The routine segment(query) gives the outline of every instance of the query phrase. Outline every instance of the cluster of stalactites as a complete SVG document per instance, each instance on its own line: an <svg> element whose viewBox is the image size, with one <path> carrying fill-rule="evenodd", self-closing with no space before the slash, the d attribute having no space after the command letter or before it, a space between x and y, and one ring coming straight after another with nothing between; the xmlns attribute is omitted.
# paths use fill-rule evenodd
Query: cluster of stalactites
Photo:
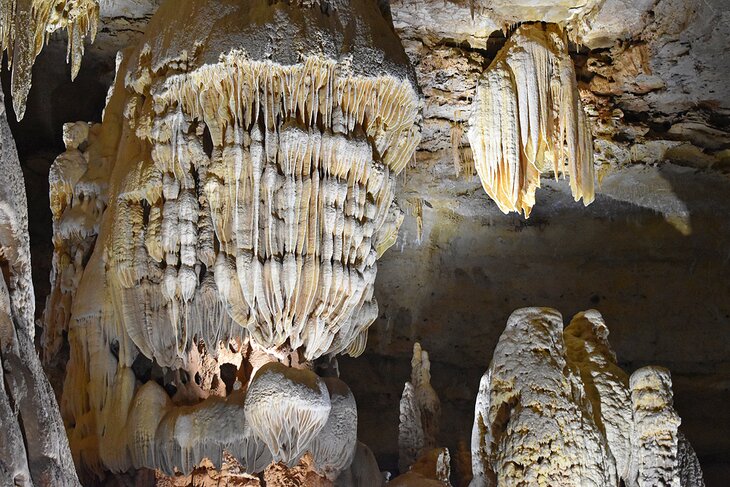
<svg viewBox="0 0 730 487"><path fill-rule="evenodd" d="M540 174L552 170L556 178L561 174L569 174L572 193L576 201L582 199L587 206L594 200L594 175L592 139L589 122L579 96L574 66L567 49L567 42L563 33L557 25L525 24L516 29L479 80L471 114L468 137L472 150L476 169L485 190L505 214L511 211L522 212L528 217L535 202L535 191L540 185Z"/></svg>
<svg viewBox="0 0 730 487"><path fill-rule="evenodd" d="M36 57L49 39L50 34L60 29L65 29L68 36L67 61L71 61L72 79L78 74L84 49L84 41L87 36L93 41L96 34L99 11L98 0L0 0L0 53L7 52L9 65L13 68L12 83L13 103L17 119L22 119L25 109L25 104L31 85L31 70Z"/></svg>
<svg viewBox="0 0 730 487"><path fill-rule="evenodd" d="M129 336L146 356L156 358L165 366L182 356L187 342L192 336L217 338L194 327L211 322L213 330L243 327L257 346L270 350L285 346L303 350L307 359L341 351L358 356L365 348L367 328L378 314L373 294L377 258L394 240L401 214L393 206L395 177L410 159L419 140L418 113L419 99L410 82L386 76L369 78L344 75L335 62L310 57L295 67L248 61L242 55L228 55L222 63L168 78L149 104L141 105L141 95L131 93L126 108L132 130L150 147L150 160L135 162L121 184L114 220L115 234L110 243L108 280L113 300ZM127 85L135 91L146 92L145 76L127 76Z"/></svg>
<svg viewBox="0 0 730 487"><path fill-rule="evenodd" d="M494 357L480 384L472 436L472 466L474 477L470 487L516 486L528 483L573 486L612 486L645 487L651 485L685 486L680 479L692 479L687 485L704 485L699 464L691 447L678 432L680 421L672 405L671 379L668 371L659 367L647 367L638 370L629 378L616 364L616 358L607 340L608 330L600 314L594 310L579 313L563 331L562 316L556 311L546 308L525 308L512 314L495 350Z"/></svg>

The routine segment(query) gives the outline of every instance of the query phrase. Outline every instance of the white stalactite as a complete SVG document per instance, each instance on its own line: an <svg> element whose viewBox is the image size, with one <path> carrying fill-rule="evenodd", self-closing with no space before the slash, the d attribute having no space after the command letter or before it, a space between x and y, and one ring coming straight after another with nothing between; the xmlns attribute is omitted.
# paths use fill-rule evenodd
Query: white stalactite
<svg viewBox="0 0 730 487"><path fill-rule="evenodd" d="M517 28L484 73L478 84L469 124L468 137L472 150L476 169L485 190L503 212L523 212L527 218L535 202L535 191L540 185L540 174L552 170L556 178L561 174L570 176L570 185L575 201L582 199L587 206L594 200L594 174L591 130L578 93L575 70L567 49L567 39L557 25L525 24Z"/></svg>

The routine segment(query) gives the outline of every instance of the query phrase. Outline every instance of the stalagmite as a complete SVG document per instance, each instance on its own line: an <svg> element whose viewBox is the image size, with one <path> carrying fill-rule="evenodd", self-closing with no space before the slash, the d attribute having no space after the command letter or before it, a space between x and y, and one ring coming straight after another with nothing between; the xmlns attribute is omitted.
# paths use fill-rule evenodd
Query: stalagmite
<svg viewBox="0 0 730 487"><path fill-rule="evenodd" d="M324 382L311 371L292 369L276 362L265 365L257 372L247 392L244 410L247 421L254 435L268 447L275 461L292 465L297 463L302 455L309 449L312 442L323 429L327 423L331 408L330 395Z"/></svg>
<svg viewBox="0 0 730 487"><path fill-rule="evenodd" d="M678 467L681 487L705 487L705 484L702 469L696 454L693 448L680 429L678 432Z"/></svg>
<svg viewBox="0 0 730 487"><path fill-rule="evenodd" d="M23 178L14 143L7 121L3 96L0 89L0 263L4 273L0 282L0 484L23 486L74 486L79 484L71 458L63 424L52 388L42 369L34 344L34 316L35 304L32 284L26 195Z"/></svg>
<svg viewBox="0 0 730 487"><path fill-rule="evenodd" d="M349 467L353 460L357 444L357 408L354 396L347 385L339 379L334 377L323 378L329 392L331 407L327 422L320 432L311 443L311 451L317 470L330 480L334 481L342 471Z"/></svg>
<svg viewBox="0 0 730 487"><path fill-rule="evenodd" d="M384 478L378 467L377 462L372 452L366 445L361 442L357 442L353 459L349 467L339 475L335 482L335 487L382 487L384 484Z"/></svg>
<svg viewBox="0 0 730 487"><path fill-rule="evenodd" d="M655 366L648 366L637 370L630 376L631 403L634 419L634 428L632 440L633 452L631 471L631 485L646 487L660 485L670 487L680 487L678 452L678 426L682 422L673 408L673 398L671 376L666 368Z"/></svg>
<svg viewBox="0 0 730 487"><path fill-rule="evenodd" d="M472 440L473 487L490 486L547 485L576 486L617 486L616 468L604 439L590 414L590 405L579 377L568 368L562 334L562 317L557 311L546 308L526 308L515 311L511 316L495 350L491 365L483 377L478 396Z"/></svg>
<svg viewBox="0 0 730 487"><path fill-rule="evenodd" d="M87 36L93 41L96 34L99 11L98 0L1 0L0 5L0 54L7 53L8 64L12 69L11 89L15 113L18 120L24 118L25 104L31 85L32 68L35 60L52 33L65 28L68 37L67 60L71 62L71 76L73 80L78 73L84 49L84 41Z"/></svg>
<svg viewBox="0 0 730 487"><path fill-rule="evenodd" d="M417 459L423 452L436 448L440 419L440 401L430 382L430 363L428 352L422 350L420 343L416 342L413 347L411 382L406 382L400 404L399 443L399 470L404 473Z"/></svg>
<svg viewBox="0 0 730 487"><path fill-rule="evenodd" d="M249 382L263 362L282 361L298 369L324 354L362 354L377 308L373 293L378 258L395 241L402 214L393 203L396 178L411 158L420 137L420 97L409 60L375 0L293 2L186 0L162 4L139 43L119 54L116 77L100 126L70 125L66 128L67 151L55 162L51 175L55 254L52 291L46 312L45 357L51 364L67 328L70 350L62 407L75 457L85 475L100 476L106 470L118 472L141 465L185 472L196 465L200 452L186 456L182 425L204 415L215 432L226 426L225 412L236 407L228 398L238 390L246 393L245 428L266 445L273 460L294 463L311 445L312 435L326 424L331 400L319 380L310 397L295 396L308 390L288 376L304 371L270 372ZM159 419L157 414L139 419L133 405L153 372L173 403L155 435L163 433L177 442L176 450L163 453L157 440L154 455L130 452L128 430L138 431L134 441L151 444L150 433L136 425ZM256 393L261 388L280 391L276 405L287 411L250 406L267 400ZM312 428L294 432L292 425L308 413ZM209 447L216 462L227 444L224 440ZM342 459L329 459L336 471Z"/></svg>
<svg viewBox="0 0 730 487"><path fill-rule="evenodd" d="M564 336L568 361L577 368L584 385L585 391L591 402L594 421L606 438L610 450L615 460L618 476L625 482L629 482L629 465L631 453L631 437L633 422L631 409L627 407L630 403L629 380L628 375L617 365L615 355L608 341L609 331L600 313L594 309L577 314L565 329Z"/></svg>
<svg viewBox="0 0 730 487"><path fill-rule="evenodd" d="M594 309L578 313L561 334L562 319L557 311L545 308L524 308L513 313L499 341L489 368L482 378L476 402L472 441L472 487L523 485L625 485L629 487L660 486L704 486L702 472L691 446L677 428L680 421L672 406L671 377L666 369L652 366L639 369L629 377L617 365L615 355L608 341L608 329L600 313Z"/></svg>
<svg viewBox="0 0 730 487"><path fill-rule="evenodd" d="M450 462L450 454L447 448L436 448L425 450L405 474L400 475L387 485L395 487L452 487L449 478L451 473Z"/></svg>
<svg viewBox="0 0 730 487"><path fill-rule="evenodd" d="M535 191L540 185L540 174L553 170L556 179L561 173L570 175L571 191L576 201L582 199L587 206L594 200L594 174L591 130L578 93L575 70L567 49L567 41L563 32L554 24L523 24L515 30L484 73L478 84L469 123L468 137L472 150L476 169L485 190L503 212L523 212L527 218L535 202Z"/></svg>

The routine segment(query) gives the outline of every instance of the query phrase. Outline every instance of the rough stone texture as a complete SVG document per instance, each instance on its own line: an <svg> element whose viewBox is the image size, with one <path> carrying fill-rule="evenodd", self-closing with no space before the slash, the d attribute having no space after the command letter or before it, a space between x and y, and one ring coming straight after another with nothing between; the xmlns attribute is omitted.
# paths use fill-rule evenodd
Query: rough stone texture
<svg viewBox="0 0 730 487"><path fill-rule="evenodd" d="M33 486L76 486L78 482L63 424L52 388L42 369L34 344L35 331L33 324L35 305L31 272L31 261L28 231L28 212L23 178L14 143L7 121L2 90L0 90L0 263L4 275L0 283L0 482L4 485Z"/></svg>
<svg viewBox="0 0 730 487"><path fill-rule="evenodd" d="M582 382L566 361L562 317L557 311L547 308L524 308L515 311L510 317L497 345L489 368L483 377L477 400L472 437L472 487L521 486L525 485L618 486L615 463L602 432L592 417L588 396Z"/></svg>
<svg viewBox="0 0 730 487"><path fill-rule="evenodd" d="M630 376L631 402L634 424L631 443L633 448L629 484L644 487L663 485L670 487L680 487L678 448L678 426L682 422L673 407L671 376L667 368L648 366L637 370Z"/></svg>
<svg viewBox="0 0 730 487"><path fill-rule="evenodd" d="M617 364L617 360L608 340L609 330L599 312L594 309L584 312L578 313L564 330L564 337L566 349L566 356L570 364L578 370L586 393L591 403L593 418L601 433L605 436L610 450L615 460L618 476L626 482L629 478L629 470L631 455L631 437L633 426L633 420L631 410L628 406L631 400L629 389L629 377Z"/></svg>

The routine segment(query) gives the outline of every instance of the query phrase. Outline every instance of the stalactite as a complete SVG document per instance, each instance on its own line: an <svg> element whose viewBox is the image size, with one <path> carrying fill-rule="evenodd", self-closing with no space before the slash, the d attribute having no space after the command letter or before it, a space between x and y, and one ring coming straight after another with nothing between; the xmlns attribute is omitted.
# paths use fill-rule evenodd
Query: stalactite
<svg viewBox="0 0 730 487"><path fill-rule="evenodd" d="M523 212L527 218L535 202L535 191L540 185L540 174L551 170L556 178L561 174L570 176L571 191L576 201L583 199L584 204L590 204L594 198L594 173L591 131L578 92L574 66L567 50L567 41L560 28L554 25L528 24L518 27L484 73L478 84L469 124L468 136L474 158L476 169L485 190L503 212Z"/></svg>
<svg viewBox="0 0 730 487"><path fill-rule="evenodd" d="M31 72L35 59L54 31L65 29L68 37L67 60L71 62L71 76L74 80L79 71L84 48L84 41L87 36L93 41L96 34L99 11L98 0L1 0L0 5L0 53L7 52L8 64L12 69L11 89L15 113L18 120L24 118L25 104L31 85Z"/></svg>

